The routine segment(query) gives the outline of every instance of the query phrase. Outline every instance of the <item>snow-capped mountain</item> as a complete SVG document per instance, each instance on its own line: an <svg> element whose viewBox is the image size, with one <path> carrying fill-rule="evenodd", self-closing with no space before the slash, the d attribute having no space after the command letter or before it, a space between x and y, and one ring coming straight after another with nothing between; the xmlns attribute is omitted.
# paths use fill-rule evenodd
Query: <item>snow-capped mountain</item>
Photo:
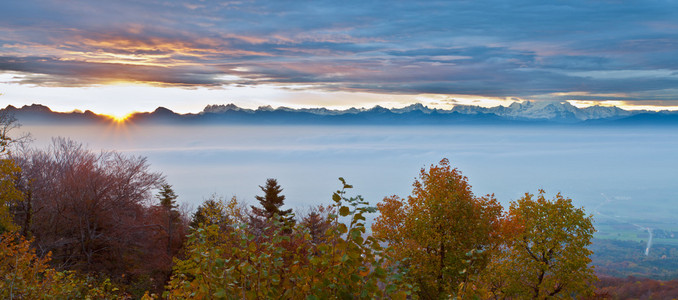
<svg viewBox="0 0 678 300"><path fill-rule="evenodd" d="M253 110L249 109L241 108L236 105L232 103L225 105L207 105L203 110L201 113L222 113L230 111L243 112L254 112Z"/></svg>
<svg viewBox="0 0 678 300"><path fill-rule="evenodd" d="M400 108L385 108L378 105L372 108L352 108L344 110L333 110L325 108L306 108L296 109L285 107L274 108L270 106L258 107L257 112L273 112L277 111L294 112L301 112L324 116L334 116L347 114L378 113L409 114L413 113L424 114L451 114L456 113L464 115L494 115L509 120L520 120L527 121L534 120L573 123L590 120L608 119L613 120L627 117L642 113L653 113L646 111L627 111L617 107L594 106L579 108L565 101L527 101L523 102L515 102L507 106L485 107L469 105L458 105L449 110L430 108L420 103L413 104ZM209 105L200 113L219 113L228 111L256 112L252 110L240 108L233 104L225 105Z"/></svg>
<svg viewBox="0 0 678 300"><path fill-rule="evenodd" d="M578 108L565 101L527 101L523 102L515 102L507 107L501 106L488 108L476 106L458 105L451 110L457 112L464 114L477 114L479 113L492 114L509 119L520 120L540 120L573 122L600 119L616 119L630 116L641 112L633 112L624 110L617 107L612 107L594 106L583 108Z"/></svg>
<svg viewBox="0 0 678 300"><path fill-rule="evenodd" d="M424 113L429 114L434 111L421 103L415 103L417 104L412 104L408 106L401 108L395 108L391 109L391 112L398 113L408 113L418 111Z"/></svg>

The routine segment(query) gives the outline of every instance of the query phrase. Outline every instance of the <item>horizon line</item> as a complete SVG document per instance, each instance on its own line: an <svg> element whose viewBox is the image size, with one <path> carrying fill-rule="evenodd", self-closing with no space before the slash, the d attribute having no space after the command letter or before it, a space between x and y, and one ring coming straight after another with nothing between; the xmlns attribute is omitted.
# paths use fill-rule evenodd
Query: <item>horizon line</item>
<svg viewBox="0 0 678 300"><path fill-rule="evenodd" d="M340 112L354 109L365 111L379 107L391 110L403 109L411 106L420 105L428 109L442 111L450 111L457 107L478 107L490 109L500 107L508 107L515 103L523 104L528 103L557 103L562 104L567 103L579 109L583 109L596 106L616 108L631 112L632 111L638 112L647 111L647 112L678 111L678 106L635 105L627 105L621 101L592 101L570 100L516 100L507 105L498 104L491 106L468 104L460 103L451 105L451 108L442 108L429 105L419 102L415 102L402 106L387 106L376 104L371 107L367 107L363 106L359 107L353 106L347 107L325 106L298 106L298 107L282 105L276 106L270 105L260 105L255 108L246 105L241 106L233 102L222 104L207 104L200 111L178 112L174 108L163 106L157 106L153 111L141 111L133 110L124 114L116 114L97 112L91 109L54 110L47 105L39 103L26 104L19 106L21 107L10 104L0 110L4 110L10 107L17 109L21 109L25 107L40 106L48 108L51 112L58 113L85 113L88 111L100 116L107 116L116 119L123 119L132 115L137 114L152 113L158 109L164 108L176 114L182 115L197 114L203 113L209 106L228 106L232 105L237 108L245 110L258 111L269 108L273 110L286 109L296 110L317 109L325 109L329 111Z"/></svg>

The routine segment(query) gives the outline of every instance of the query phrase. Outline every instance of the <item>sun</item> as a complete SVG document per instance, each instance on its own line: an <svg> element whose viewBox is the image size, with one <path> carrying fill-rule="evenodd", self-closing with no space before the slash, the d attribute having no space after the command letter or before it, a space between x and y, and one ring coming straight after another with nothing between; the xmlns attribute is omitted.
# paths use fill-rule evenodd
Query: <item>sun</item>
<svg viewBox="0 0 678 300"><path fill-rule="evenodd" d="M126 123L133 114L134 113L123 114L125 115L119 114L121 115L115 114L107 114L106 116L116 123L120 124L125 123Z"/></svg>

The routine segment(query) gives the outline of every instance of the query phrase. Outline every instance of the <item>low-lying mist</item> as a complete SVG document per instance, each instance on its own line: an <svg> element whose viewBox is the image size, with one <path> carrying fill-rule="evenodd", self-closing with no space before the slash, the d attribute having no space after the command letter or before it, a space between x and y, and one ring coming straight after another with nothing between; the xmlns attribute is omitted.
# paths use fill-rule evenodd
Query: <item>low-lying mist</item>
<svg viewBox="0 0 678 300"><path fill-rule="evenodd" d="M541 187L550 195L560 192L594 215L594 207L603 215L636 222L673 222L676 211L678 157L678 132L669 128L654 127L510 126L138 126L130 124L123 126L25 126L20 129L32 133L34 147L45 147L54 136L62 136L84 143L92 149L114 150L147 157L153 169L164 173L179 195L179 200L196 206L214 193L227 197L234 196L252 203L267 178L276 178L284 189L287 207L301 208L330 202L331 193L339 187L338 177L343 177L356 187L352 193L362 195L372 204L389 195L407 196L410 192L412 183L421 168L438 162L445 157L468 177L476 195L492 193L505 205L527 192L535 193Z"/></svg>

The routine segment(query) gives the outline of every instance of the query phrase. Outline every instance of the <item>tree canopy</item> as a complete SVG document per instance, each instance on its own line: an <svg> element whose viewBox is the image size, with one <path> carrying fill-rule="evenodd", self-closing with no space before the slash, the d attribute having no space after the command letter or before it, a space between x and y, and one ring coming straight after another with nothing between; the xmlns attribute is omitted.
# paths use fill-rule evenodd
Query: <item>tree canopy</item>
<svg viewBox="0 0 678 300"><path fill-rule="evenodd" d="M575 298L590 295L596 277L590 264L590 244L594 230L591 217L572 205L572 200L558 194L549 201L541 189L537 196L527 193L505 211L493 195L475 196L465 176L446 159L419 172L410 195L405 198L389 196L372 208L361 196L349 197L346 192L353 187L340 177L341 189L333 193L331 205L315 206L293 223L291 209L282 210L285 198L276 179L269 179L260 187L264 194L256 197L260 206L248 206L234 197L228 200L214 194L198 207L191 220L178 209L178 196L160 173L151 172L145 159L108 152L95 153L72 141L57 138L47 150L29 149L4 155L0 163L0 232L0 267L4 280L0 280L0 296L34 298L46 293L64 298L107 298L134 297L176 299L265 299L364 299L385 298L406 299L475 298L516 299ZM380 212L369 230L366 214ZM116 283L126 287L123 294Z"/></svg>
<svg viewBox="0 0 678 300"><path fill-rule="evenodd" d="M571 199L563 197L559 192L551 201L546 199L544 190L540 190L537 196L528 193L510 204L507 221L513 232L504 236L505 246L495 255L485 278L485 283L491 285L490 289L493 295L503 298L523 298L544 299L552 297L561 298L569 298L573 295L590 295L593 291L593 284L596 279L589 256L593 253L588 249L595 230L592 223L592 217L585 214L583 209L574 207Z"/></svg>
<svg viewBox="0 0 678 300"><path fill-rule="evenodd" d="M1 110L0 113L0 233L13 230L17 228L12 220L13 218L10 212L11 207L22 201L24 195L17 187L17 183L21 169L10 156L10 147L18 141L16 137L12 137L11 132L18 127L16 120L13 115L9 114L6 110Z"/></svg>
<svg viewBox="0 0 678 300"><path fill-rule="evenodd" d="M447 159L442 159L438 165L431 165L429 169L421 169L419 178L414 181L412 195L405 200L396 196L388 197L377 205L381 213L372 227L375 237L386 240L393 249L396 262L405 266L409 269L407 276L410 283L417 286L420 297L426 299L437 299L445 295L455 294L459 285L466 282L470 275L481 271L487 259L488 253L498 241L496 233L500 222L501 206L492 196L474 197L467 179L458 169L451 167Z"/></svg>

